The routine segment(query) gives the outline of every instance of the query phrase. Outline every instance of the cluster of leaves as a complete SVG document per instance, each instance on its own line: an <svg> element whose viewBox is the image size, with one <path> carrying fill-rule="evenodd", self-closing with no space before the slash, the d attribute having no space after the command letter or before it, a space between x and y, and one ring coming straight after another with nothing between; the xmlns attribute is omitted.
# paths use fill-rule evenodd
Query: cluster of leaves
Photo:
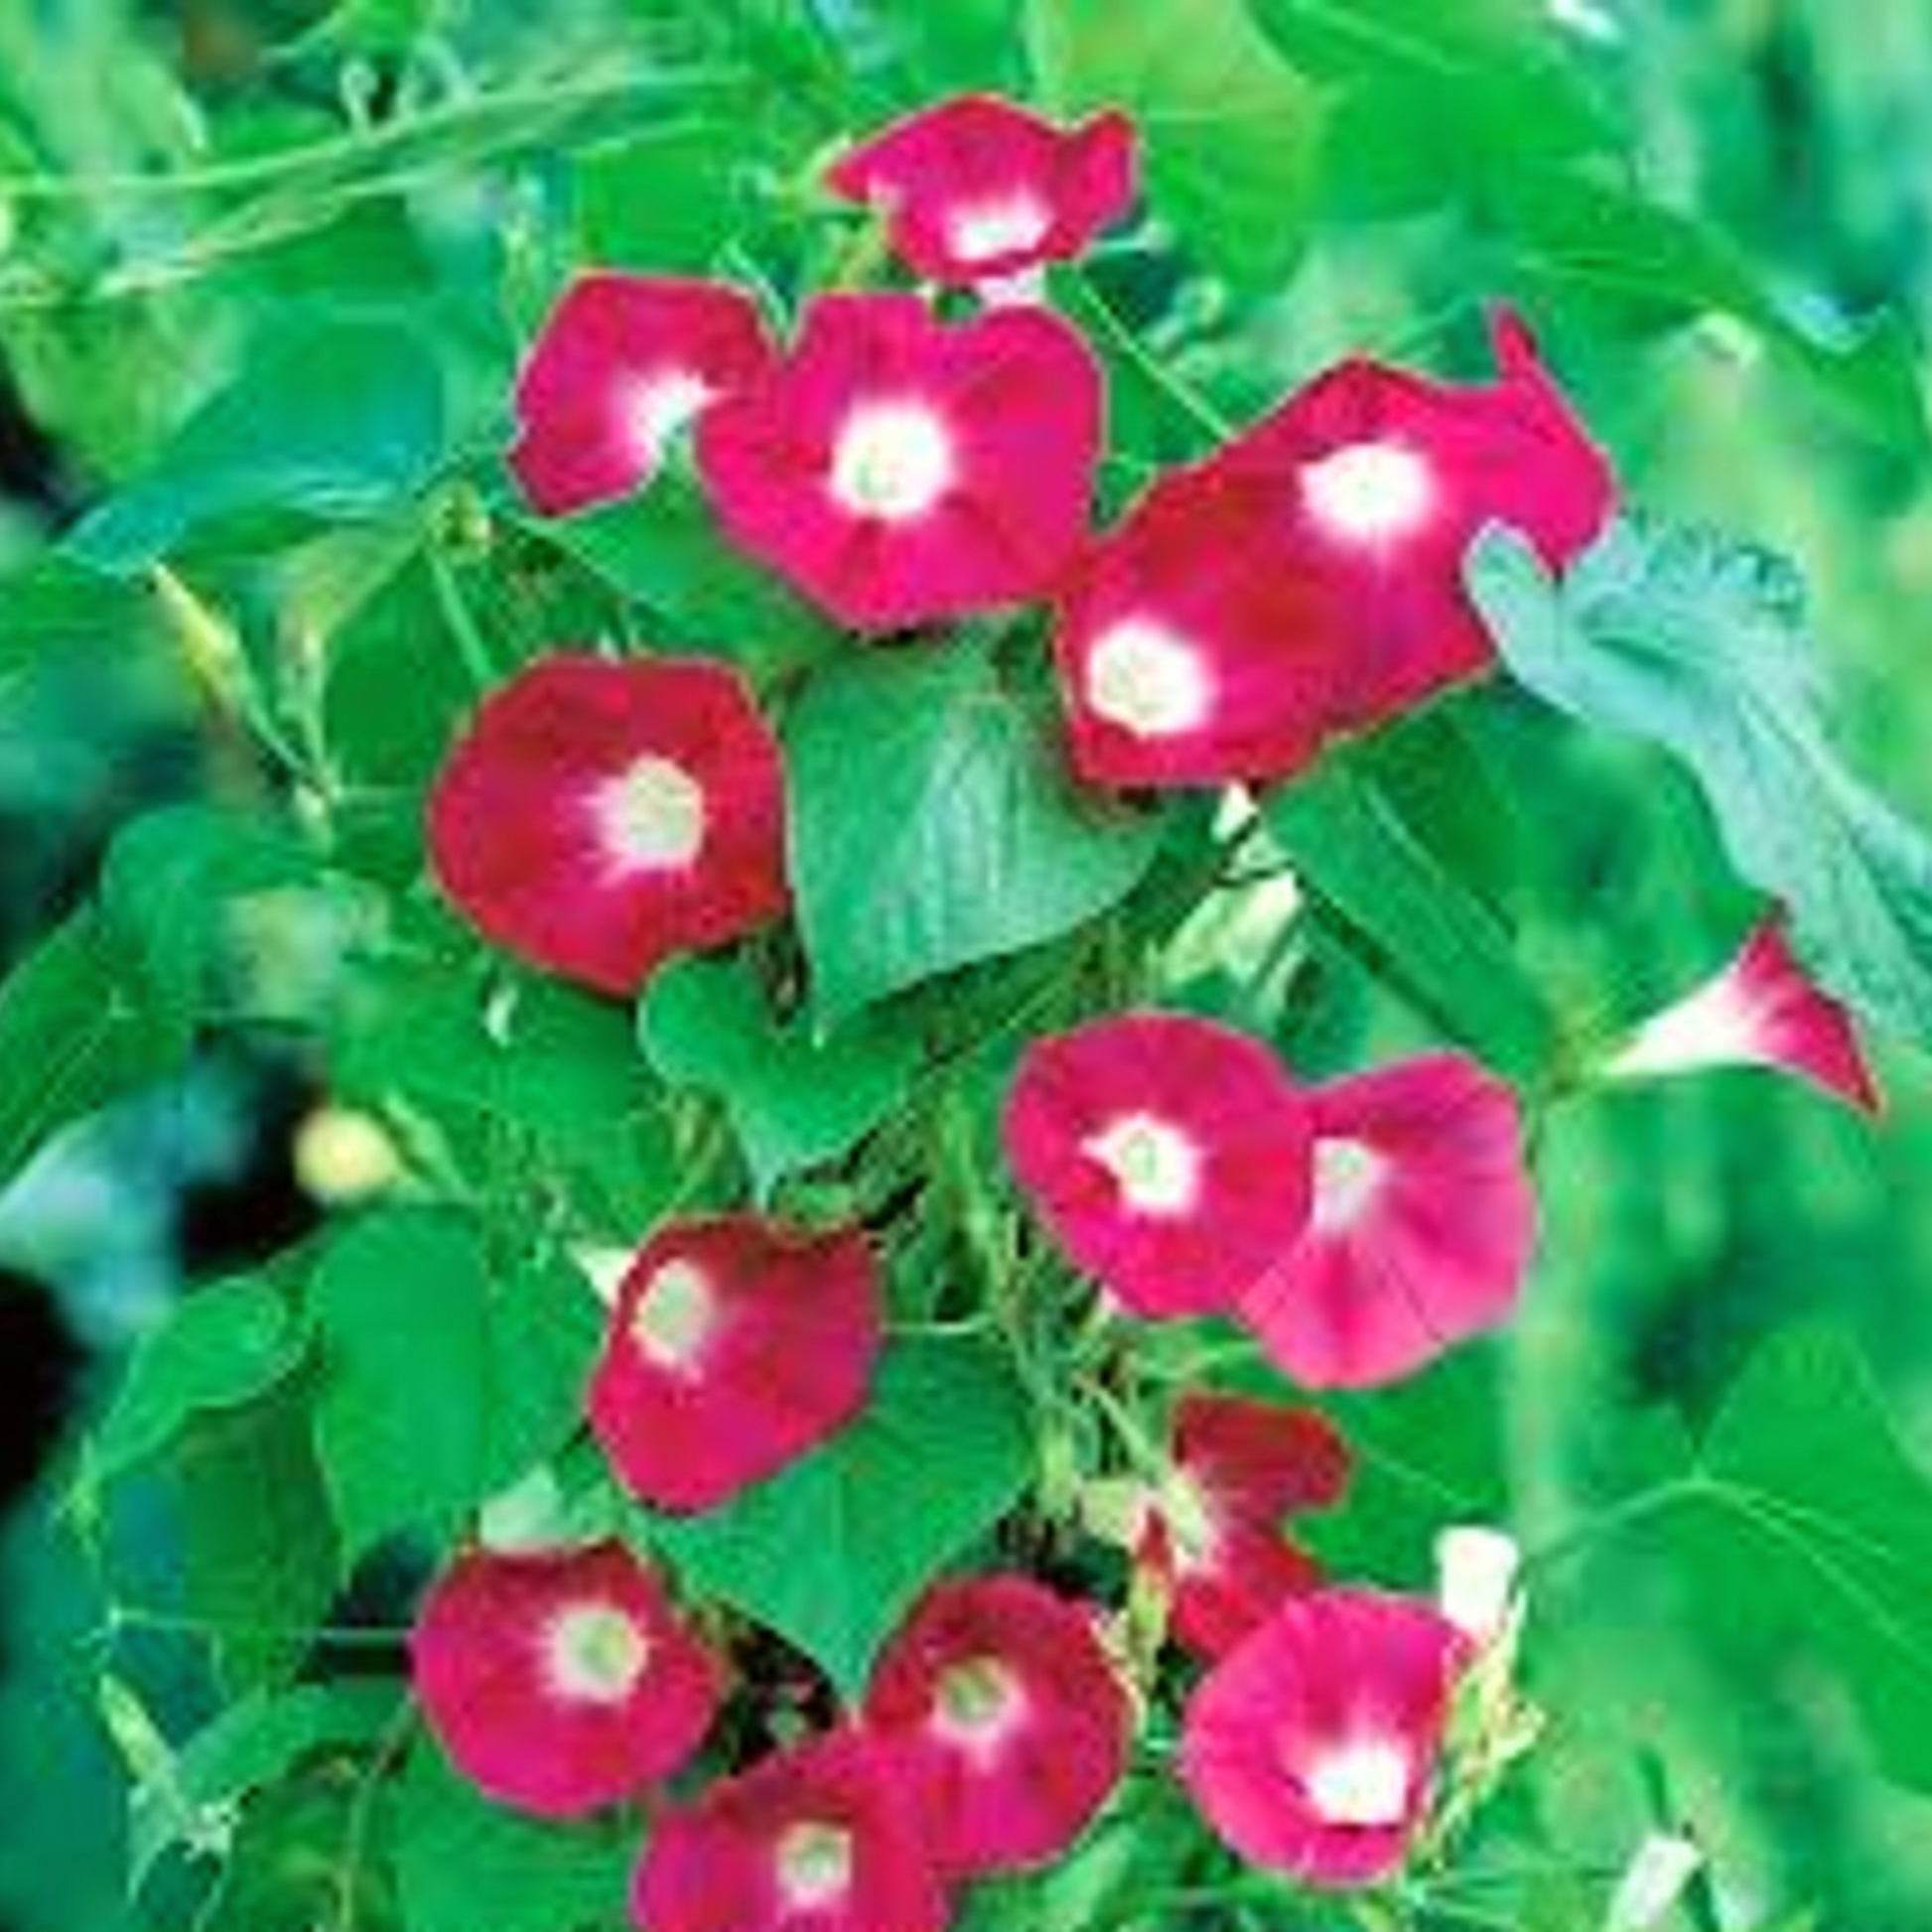
<svg viewBox="0 0 1932 1932"><path fill-rule="evenodd" d="M483 1805L413 1735L388 1623L418 1566L490 1504L566 1514L585 1500L572 1444L599 1311L570 1252L627 1244L667 1209L758 1197L886 1223L912 1188L946 1205L891 1264L898 1335L865 1421L787 1475L709 1519L651 1530L693 1585L790 1642L847 1695L922 1584L985 1539L1046 1533L1021 1503L1067 1419L1056 1392L1077 1337L1012 1291L1013 1211L986 1182L995 1097L1024 1037L1101 1003L1153 992L1236 1017L1311 1060L1360 1021L1457 1039L1548 1100L1572 1087L1616 993L1540 973L1496 859L1510 844L1509 697L1483 693L1340 752L1265 806L1270 852L1231 855L1200 812L1102 813L1066 789L1042 702L988 635L941 656L840 655L821 620L721 549L685 493L552 526L494 492L492 416L518 327L575 259L825 270L845 239L797 185L821 144L939 85L998 80L1057 106L1126 105L1148 131L1156 222L1054 292L1104 347L1128 465L1193 453L1282 373L1253 318L1324 235L1439 230L1418 276L1451 320L1507 289L1619 347L1712 316L1747 334L1854 437L1911 462L1925 435L1908 348L1889 329L1840 341L1798 318L1723 237L1641 194L1619 141L1613 82L1527 6L1231 0L1033 0L918 9L874 2L837 15L770 4L589 10L599 65L549 69L511 38L471 44L431 6L345 5L269 69L343 82L343 107L274 86L216 118L213 155L182 152L153 68L112 177L47 139L44 102L1 93L0 344L97 504L49 555L0 582L0 678L100 647L173 655L194 687L221 795L123 831L92 895L0 988L0 1045L23 1076L0 1090L0 1179L70 1122L171 1076L212 1035L271 1038L334 1103L380 1119L403 1171L384 1196L247 1277L202 1286L144 1346L84 1456L69 1510L108 1580L103 1716L133 1774L132 1868L153 1909L222 1932L316 1925L573 1932L620 1922L628 1845L530 1825ZM727 654L784 693L799 927L813 1004L796 1011L797 959L695 963L661 974L633 1017L507 969L458 927L420 882L420 797L476 686L558 640L600 634ZM1787 566L1715 536L1633 519L1558 587L1499 536L1471 561L1472 583L1519 684L1556 707L1684 760L1740 875L1790 904L1810 964L1877 1028L1927 1037L1932 859L1833 757ZM1910 1586L1932 1558L1932 1489L1898 1450L1858 1357L1829 1329L1778 1340L1737 1380L1697 1446L1667 1427L1617 1455L1624 1499L1546 1552L1531 1587L1585 1569L1606 1590L1631 1547L1725 1617L1807 1648L1850 1689L1889 1774L1932 1790L1932 1642ZM1371 1472L1328 1546L1364 1574L1417 1583L1435 1527L1509 1506L1486 1358L1346 1414ZM1138 1788L1061 1872L982 1896L986 1926L1126 1927L1190 1910L1288 1923L1284 1894L1244 1895L1152 1787ZM1475 1856L1483 1911L1526 1926L1594 1928L1605 1894L1532 1803ZM117 1545L151 1489L179 1525L179 1566L137 1601ZM186 1690L155 1648L205 1638L211 1678ZM183 345L179 390L150 395L155 342ZM993 1307L1009 1347L944 1331ZM1541 1688L1562 1725L1561 1644Z"/></svg>

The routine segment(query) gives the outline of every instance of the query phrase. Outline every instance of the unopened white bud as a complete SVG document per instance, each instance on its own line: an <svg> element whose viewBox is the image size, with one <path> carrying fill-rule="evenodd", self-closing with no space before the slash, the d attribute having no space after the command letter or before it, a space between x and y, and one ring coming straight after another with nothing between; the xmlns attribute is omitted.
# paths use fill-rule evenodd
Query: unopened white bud
<svg viewBox="0 0 1932 1932"><path fill-rule="evenodd" d="M1455 1526L1443 1531L1437 1539L1438 1602L1444 1615L1479 1644L1489 1644L1502 1633L1510 1617L1521 1557L1516 1542L1503 1531L1481 1526Z"/></svg>
<svg viewBox="0 0 1932 1932"><path fill-rule="evenodd" d="M1694 1841L1679 1834L1653 1833L1642 1842L1618 1883L1605 1922L1605 1932L1648 1932L1664 1920L1704 1863L1704 1853Z"/></svg>

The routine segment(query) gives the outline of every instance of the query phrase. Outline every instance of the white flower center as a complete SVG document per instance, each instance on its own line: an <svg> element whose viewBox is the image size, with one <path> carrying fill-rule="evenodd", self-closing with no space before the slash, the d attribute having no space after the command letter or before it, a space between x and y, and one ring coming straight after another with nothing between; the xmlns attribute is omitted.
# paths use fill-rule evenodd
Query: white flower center
<svg viewBox="0 0 1932 1932"><path fill-rule="evenodd" d="M1366 1213L1380 1187L1388 1164L1385 1156L1362 1142L1342 1138L1319 1139L1314 1148L1312 1222L1318 1232L1344 1232L1356 1226Z"/></svg>
<svg viewBox="0 0 1932 1932"><path fill-rule="evenodd" d="M1329 535L1345 543L1374 548L1412 536L1432 518L1436 499L1435 480L1425 459L1397 442L1370 441L1341 447L1301 470L1302 498L1309 512Z"/></svg>
<svg viewBox="0 0 1932 1932"><path fill-rule="evenodd" d="M684 368L667 368L635 379L624 396L625 419L637 454L652 466L660 461L674 437L712 401L717 392L702 376Z"/></svg>
<svg viewBox="0 0 1932 1932"><path fill-rule="evenodd" d="M933 409L919 402L892 401L860 404L850 411L839 430L833 448L830 486L835 501L849 513L894 522L913 521L929 513L951 487L955 472L953 440L947 424Z"/></svg>
<svg viewBox="0 0 1932 1932"><path fill-rule="evenodd" d="M1182 637L1155 621L1131 617L1109 626L1095 639L1088 654L1084 679L1088 703L1100 717L1142 739L1178 736L1198 728L1210 714L1212 685L1198 653Z"/></svg>
<svg viewBox="0 0 1932 1932"><path fill-rule="evenodd" d="M648 1281L632 1316L631 1335L640 1352L657 1367L674 1372L693 1372L717 1326L719 1313L717 1293L703 1271L688 1261L674 1258L660 1266Z"/></svg>
<svg viewBox="0 0 1932 1932"><path fill-rule="evenodd" d="M854 1842L851 1832L830 1824L808 1821L788 1826L778 1840L775 1860L779 1889L786 1905L794 1911L809 1911L836 1903L850 1890L854 1868Z"/></svg>
<svg viewBox="0 0 1932 1932"><path fill-rule="evenodd" d="M1111 1173L1129 1210L1160 1219L1183 1216L1192 1208L1198 1196L1202 1164L1201 1151L1189 1136L1170 1122L1143 1112L1119 1118L1083 1144L1083 1151Z"/></svg>
<svg viewBox="0 0 1932 1932"><path fill-rule="evenodd" d="M932 1727L941 1738L969 1749L983 1750L995 1745L1008 1734L1024 1714L1025 1698L1023 1687L1011 1667L996 1657L983 1656L952 1665L940 1674L935 1685Z"/></svg>
<svg viewBox="0 0 1932 1932"><path fill-rule="evenodd" d="M578 1704L619 1705L630 1698L649 1661L650 1641L632 1617L613 1604L592 1602L570 1606L556 1615L546 1634L546 1658L551 1686L561 1699Z"/></svg>
<svg viewBox="0 0 1932 1932"><path fill-rule="evenodd" d="M1009 193L959 205L949 211L944 224L950 252L962 263L975 264L1033 248L1042 241L1052 226L1052 210L1029 190L1017 189Z"/></svg>
<svg viewBox="0 0 1932 1932"><path fill-rule="evenodd" d="M1336 1828L1384 1829L1402 1824L1408 1812L1411 1765L1407 1750L1399 1741L1366 1737L1343 1742L1319 1754L1301 1779L1309 1804L1323 1824Z"/></svg>
<svg viewBox="0 0 1932 1932"><path fill-rule="evenodd" d="M599 838L614 867L621 873L681 869L691 864L703 844L708 817L704 790L688 771L671 759L647 754L600 786L592 798Z"/></svg>

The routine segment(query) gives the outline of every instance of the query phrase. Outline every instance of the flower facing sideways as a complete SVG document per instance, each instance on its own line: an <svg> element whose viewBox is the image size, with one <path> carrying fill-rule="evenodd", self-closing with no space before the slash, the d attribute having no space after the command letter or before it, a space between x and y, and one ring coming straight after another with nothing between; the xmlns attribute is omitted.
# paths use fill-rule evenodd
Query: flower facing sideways
<svg viewBox="0 0 1932 1932"><path fill-rule="evenodd" d="M1208 1823L1243 1858L1319 1887L1346 1887L1374 1883L1399 1869L1430 1805L1452 1695L1468 1653L1462 1634L1427 1604L1364 1590L1331 1588L1292 1600L1210 1671L1192 1697L1184 1715L1181 1759L1182 1780Z"/></svg>
<svg viewBox="0 0 1932 1932"><path fill-rule="evenodd" d="M1537 1214L1523 1151L1519 1108L1508 1086L1459 1054L1431 1054L1311 1090L1315 1137L1313 1202L1309 1227L1245 1299L1240 1312L1278 1368L1308 1387L1359 1387L1385 1383L1412 1373L1455 1343L1502 1323L1516 1305L1535 1246Z"/></svg>
<svg viewBox="0 0 1932 1932"><path fill-rule="evenodd" d="M426 1721L459 1770L493 1799L538 1815L567 1818L619 1802L679 1769L703 1741L720 1695L721 1670L707 1649L676 1617L656 1577L621 1544L513 1555L479 1551L461 1558L430 1589L410 1643L414 1689Z"/></svg>
<svg viewBox="0 0 1932 1932"><path fill-rule="evenodd" d="M783 776L777 746L737 673L707 661L647 657L613 662L587 655L557 654L538 660L488 696L439 773L429 805L429 854L443 890L486 938L533 964L615 996L630 996L664 958L735 939L780 916L788 902L783 851Z"/></svg>
<svg viewBox="0 0 1932 1932"><path fill-rule="evenodd" d="M1602 529L1614 504L1614 478L1546 371L1527 331L1513 315L1502 314L1492 327L1500 378L1489 385L1449 385L1360 358L1344 362L1296 393L1215 459L1233 474L1274 483L1282 526L1275 566L1322 586L1351 617L1355 637L1350 681L1340 696L1334 723L1351 728L1378 723L1492 665L1494 649L1461 581L1464 553L1485 523L1499 521L1521 531L1553 570L1570 562Z"/></svg>
<svg viewBox="0 0 1932 1932"><path fill-rule="evenodd" d="M864 1237L852 1230L810 1235L751 1214L665 1224L639 1251L624 1281L590 1394L591 1427L621 1479L640 1498L662 1509L705 1510L779 1470L853 1420L866 1401L881 1343L881 1306L875 1266Z"/></svg>
<svg viewBox="0 0 1932 1932"><path fill-rule="evenodd" d="M929 1858L917 1814L898 1784L887 1752L860 1732L843 1729L794 1747L711 1788L657 1821L632 1891L634 1918L644 1932L939 1932L949 1918L949 1903Z"/></svg>
<svg viewBox="0 0 1932 1932"><path fill-rule="evenodd" d="M1005 1107L1004 1140L1012 1172L1068 1258L1096 1279L1109 1297L1137 1315L1165 1317L1228 1310L1304 1232L1311 1189L1311 1121L1303 1099L1267 1048L1245 1035L1189 1016L1147 1012L1103 1019L1035 1044L1021 1067Z"/></svg>
<svg viewBox="0 0 1932 1932"><path fill-rule="evenodd" d="M1066 1851L1106 1802L1125 1771L1131 1725L1130 1703L1098 1636L1093 1612L1023 1577L993 1577L939 1586L921 1602L878 1666L866 1705L866 1725L892 1748L917 1799L923 1832L943 1871L968 1875L1037 1864Z"/></svg>
<svg viewBox="0 0 1932 1932"><path fill-rule="evenodd" d="M706 413L698 429L698 458L708 494L730 541L779 572L844 623L858 628L896 628L1030 599L1049 591L1085 536L1102 424L1102 384L1091 352L1070 327L1043 311L1008 311L949 326L911 295L823 296L810 304L790 354L759 380Z"/></svg>
<svg viewBox="0 0 1932 1932"><path fill-rule="evenodd" d="M1868 1114L1877 1114L1883 1103L1850 1014L1809 977L1789 946L1782 919L1773 915L1755 929L1736 958L1720 974L1650 1019L1631 1035L1603 1070L1612 1078L1634 1079L1726 1065L1756 1065L1789 1073Z"/></svg>
<svg viewBox="0 0 1932 1932"><path fill-rule="evenodd" d="M836 195L873 207L887 217L893 247L915 274L948 285L971 286L1080 255L1097 233L1128 211L1138 189L1132 125L1119 113L1104 113L1065 130L1000 97L967 94L905 117L841 155L828 172L827 182Z"/></svg>
<svg viewBox="0 0 1932 1932"><path fill-rule="evenodd" d="M1140 1561L1169 1586L1172 1628L1182 1643L1204 1658L1221 1655L1269 1617L1284 1600L1317 1586L1321 1574L1313 1559L1280 1532L1284 1516L1332 1507L1347 1487L1353 1460L1339 1432L1318 1411L1239 1396L1192 1391L1180 1398L1173 1417L1171 1475L1153 1499L1141 1534Z"/></svg>
<svg viewBox="0 0 1932 1932"><path fill-rule="evenodd" d="M672 440L714 400L756 377L773 353L756 307L742 290L690 279L598 271L574 281L548 317L520 371L514 401L519 432L507 459L529 502L545 515L564 515L630 495L658 473Z"/></svg>

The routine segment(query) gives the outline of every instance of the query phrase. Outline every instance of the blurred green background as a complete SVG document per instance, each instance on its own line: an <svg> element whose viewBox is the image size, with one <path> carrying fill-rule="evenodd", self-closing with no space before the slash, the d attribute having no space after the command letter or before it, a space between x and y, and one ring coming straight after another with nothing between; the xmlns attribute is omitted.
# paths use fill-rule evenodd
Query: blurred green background
<svg viewBox="0 0 1932 1932"><path fill-rule="evenodd" d="M259 786L233 741L209 729L148 603L8 604L63 527L150 459L255 345L324 318L405 319L435 349L465 435L488 446L519 334L571 261L601 255L684 263L711 256L726 151L764 169L768 199L829 134L965 81L1025 86L1023 41L1006 0L823 0L818 9L746 0L352 0L335 10L297 0L0 0L0 949L11 960L82 894L110 832L144 805ZM1918 820L1932 821L1932 496L1922 451L1860 420L1856 383L1809 384L1753 331L1533 272L1484 218L1487 182L1471 180L1452 207L1403 182L1423 134L1368 112L1326 131L1315 186L1293 207L1270 199L1271 130L1251 123L1228 169L1256 175L1249 253L1119 282L1154 342L1231 408L1245 411L1354 345L1459 368L1479 356L1479 299L1515 291L1638 500L1763 537L1806 563L1846 748ZM1858 1335L1913 1445L1932 1449L1932 1111L1922 1062L1886 1056L1893 1111L1877 1132L1795 1089L1745 1075L1576 1110L1552 1122L1543 1146L1550 1239L1523 1324L1485 1364L1484 1394L1518 1531L1530 1546L1628 1482L1633 1446L1664 1412L1697 1424L1759 1336L1804 1316L1833 1315ZM83 1416L180 1279L265 1254L312 1212L291 1173L290 1134L313 1098L313 1068L269 1039L239 1035L204 1055L186 1080L69 1136L0 1201L11 1498L0 1571L0 1921L20 1932L118 1932L123 1772L93 1718L88 1667L99 1613L69 1540L50 1530L61 1427ZM1700 1605L1673 1570L1608 1546L1536 1575L1534 1673L1556 1718L1537 1790L1546 1828L1586 1861L1617 1861L1649 1818L1691 1817L1716 1850L1724 1924L1752 1927L1815 1906L1821 1931L1915 1932L1932 1923L1932 1802L1887 1788L1842 1691L1801 1652ZM1769 301L1823 340L1881 307L1932 333L1932 0L1716 0L1662 6L1567 0L1546 21L1649 195L1703 216L1738 244ZM1728 952L1750 915L1687 787L1647 758L1498 700L1479 719L1511 781L1526 956L1567 998L1631 1014L1689 984ZM1185 68L1187 8L1121 4L1121 46ZM1513 96L1484 124L1505 165L1539 140L1534 95ZM1454 53L1453 19L1519 9L1392 9ZM1418 1397L1403 1441L1428 1444L1428 1400Z"/></svg>

